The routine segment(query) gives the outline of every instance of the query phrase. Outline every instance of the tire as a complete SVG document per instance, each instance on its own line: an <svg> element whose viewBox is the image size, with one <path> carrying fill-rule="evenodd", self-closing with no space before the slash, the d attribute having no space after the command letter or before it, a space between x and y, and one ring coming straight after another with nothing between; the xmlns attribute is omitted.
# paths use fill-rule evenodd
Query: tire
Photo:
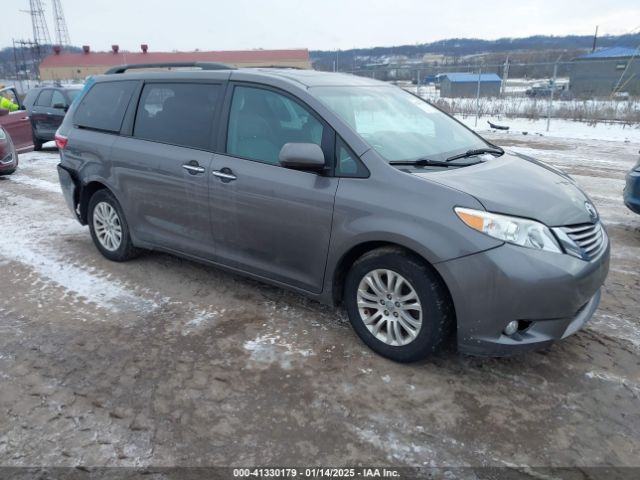
<svg viewBox="0 0 640 480"><path fill-rule="evenodd" d="M32 130L32 140L34 148L34 151L41 151L44 143L46 143L44 141L35 136L35 134Z"/></svg>
<svg viewBox="0 0 640 480"><path fill-rule="evenodd" d="M140 250L133 245L130 234L129 228L122 209L119 203L110 191L103 189L94 193L89 202L88 209L88 222L91 236L97 248L107 259L118 262L126 261L134 258L140 254Z"/></svg>
<svg viewBox="0 0 640 480"><path fill-rule="evenodd" d="M396 362L414 362L425 358L436 352L450 338L454 323L454 313L448 292L433 269L418 257L399 248L385 247L367 253L354 262L345 280L344 300L350 321L358 336L375 352ZM391 289L386 288L389 278L394 278ZM365 322L365 318L371 321L369 327ZM381 283L376 285L376 277ZM384 305L380 304L381 299L385 301Z"/></svg>

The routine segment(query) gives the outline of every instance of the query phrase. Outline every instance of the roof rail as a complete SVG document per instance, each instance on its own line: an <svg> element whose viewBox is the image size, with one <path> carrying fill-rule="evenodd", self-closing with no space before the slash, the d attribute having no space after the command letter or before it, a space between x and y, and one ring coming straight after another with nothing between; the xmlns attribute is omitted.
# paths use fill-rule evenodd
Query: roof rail
<svg viewBox="0 0 640 480"><path fill-rule="evenodd" d="M162 68L181 68L194 67L199 68L202 70L234 70L235 67L222 63L208 62L169 62L167 63L157 63L135 64L127 64L115 67L113 67L105 72L105 74L120 74L124 73L128 70L137 69Z"/></svg>
<svg viewBox="0 0 640 480"><path fill-rule="evenodd" d="M295 66L283 65L277 65L273 64L275 65L258 65L246 67L243 68L253 68L258 69L263 68L267 69L271 68L276 69L287 69L300 70L304 70L303 68Z"/></svg>

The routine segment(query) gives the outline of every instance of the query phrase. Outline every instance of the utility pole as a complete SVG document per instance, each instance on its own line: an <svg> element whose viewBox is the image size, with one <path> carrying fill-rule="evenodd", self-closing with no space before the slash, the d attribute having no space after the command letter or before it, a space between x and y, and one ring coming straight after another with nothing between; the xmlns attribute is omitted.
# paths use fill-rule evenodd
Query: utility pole
<svg viewBox="0 0 640 480"><path fill-rule="evenodd" d="M56 41L59 46L67 46L71 44L69 34L66 23L61 3L61 0L53 0L52 5L53 7L54 25Z"/></svg>
<svg viewBox="0 0 640 480"><path fill-rule="evenodd" d="M551 83L551 90L549 98L549 102L548 106L547 117L546 131L548 132L550 127L550 121L553 105L554 95L556 87L557 71L558 63L562 55L560 55L554 64L553 77Z"/></svg>
<svg viewBox="0 0 640 480"><path fill-rule="evenodd" d="M598 26L597 24L594 36L593 43L592 51L593 53L596 49L597 40L598 32Z"/></svg>
<svg viewBox="0 0 640 480"><path fill-rule="evenodd" d="M15 73L16 79L19 83L20 87L20 91L23 92L25 91L22 82L19 65L16 47L16 43L15 39L12 39L13 45L13 53L14 59Z"/></svg>
<svg viewBox="0 0 640 480"><path fill-rule="evenodd" d="M504 96L507 82L509 74L509 57L507 56L506 60L503 66L503 76L501 86L501 96Z"/></svg>
<svg viewBox="0 0 640 480"><path fill-rule="evenodd" d="M479 112L480 106L480 98L481 82L482 68L480 68L478 74L477 90L476 101L476 112L475 123L475 127L477 127L478 123Z"/></svg>

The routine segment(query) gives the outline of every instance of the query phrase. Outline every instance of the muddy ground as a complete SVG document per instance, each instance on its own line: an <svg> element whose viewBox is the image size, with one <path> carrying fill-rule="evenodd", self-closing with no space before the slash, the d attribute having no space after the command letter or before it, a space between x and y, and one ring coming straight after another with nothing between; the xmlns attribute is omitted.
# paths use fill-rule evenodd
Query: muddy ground
<svg viewBox="0 0 640 480"><path fill-rule="evenodd" d="M584 330L544 351L503 359L482 359L447 353L421 364L397 365L370 352L353 333L343 313L289 292L171 256L152 252L126 264L111 263L98 254L86 229L73 221L57 186L57 151L24 154L19 172L0 181L0 466L11 466L338 465L486 466L531 465L545 466L640 465L640 217L627 210L621 202L624 175L638 157L637 143L574 140L501 134L490 137L497 143L538 157L570 172L592 197L608 227L612 243L612 264L599 311Z"/></svg>

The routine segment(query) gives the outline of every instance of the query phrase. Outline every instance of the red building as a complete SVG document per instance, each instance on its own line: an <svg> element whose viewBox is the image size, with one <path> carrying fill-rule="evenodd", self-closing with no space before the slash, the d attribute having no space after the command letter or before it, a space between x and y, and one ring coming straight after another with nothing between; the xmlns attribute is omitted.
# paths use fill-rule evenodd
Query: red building
<svg viewBox="0 0 640 480"><path fill-rule="evenodd" d="M239 67L260 66L285 66L301 68L311 68L308 49L272 50L217 51L173 52L153 52L148 50L147 45L141 45L141 51L137 52L120 51L117 45L113 45L111 52L92 52L89 46L83 46L83 52L75 53L65 52L58 47L54 47L54 52L43 60L40 65L40 80L83 80L90 75L102 74L111 67L124 64L164 63L175 62L219 62Z"/></svg>

